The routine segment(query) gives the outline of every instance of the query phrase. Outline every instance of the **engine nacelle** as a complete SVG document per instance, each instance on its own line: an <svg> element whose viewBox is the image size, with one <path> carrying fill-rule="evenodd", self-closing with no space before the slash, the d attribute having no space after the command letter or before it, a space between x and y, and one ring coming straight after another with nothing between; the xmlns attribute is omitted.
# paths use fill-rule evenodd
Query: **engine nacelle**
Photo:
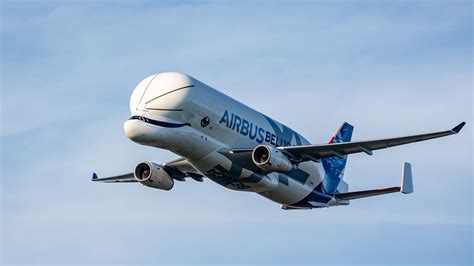
<svg viewBox="0 0 474 266"><path fill-rule="evenodd" d="M253 150L252 155L252 159L255 164L262 169L268 171L273 172L288 173L293 169L293 165L287 157L279 150L270 146L266 145L259 145Z"/></svg>
<svg viewBox="0 0 474 266"><path fill-rule="evenodd" d="M142 162L135 167L134 174L135 179L144 185L150 187L165 190L169 190L173 187L174 183L173 179L169 175L166 171L165 171L157 164L149 162Z"/></svg>

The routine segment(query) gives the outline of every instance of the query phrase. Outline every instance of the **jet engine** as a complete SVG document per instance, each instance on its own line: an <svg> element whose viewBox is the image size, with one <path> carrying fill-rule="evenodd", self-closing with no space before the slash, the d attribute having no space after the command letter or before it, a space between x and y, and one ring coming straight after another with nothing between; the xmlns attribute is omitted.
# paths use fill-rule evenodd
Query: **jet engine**
<svg viewBox="0 0 474 266"><path fill-rule="evenodd" d="M253 150L252 155L252 159L256 166L264 170L272 172L288 173L293 169L293 165L287 157L279 150L270 146L266 145L259 145Z"/></svg>
<svg viewBox="0 0 474 266"><path fill-rule="evenodd" d="M157 164L150 162L142 162L135 167L134 174L135 179L144 185L150 187L165 190L169 190L173 187L174 183L173 179L169 175L166 171Z"/></svg>

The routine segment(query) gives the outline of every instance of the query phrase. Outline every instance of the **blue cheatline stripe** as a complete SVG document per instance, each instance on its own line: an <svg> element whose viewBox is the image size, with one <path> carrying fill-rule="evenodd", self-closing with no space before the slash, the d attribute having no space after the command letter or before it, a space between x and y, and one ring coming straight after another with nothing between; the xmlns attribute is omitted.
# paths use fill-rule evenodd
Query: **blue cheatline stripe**
<svg viewBox="0 0 474 266"><path fill-rule="evenodd" d="M133 116L128 120L140 120L147 123L162 127L171 128L177 128L185 126L191 126L191 124L189 123L173 123L155 120L141 116Z"/></svg>

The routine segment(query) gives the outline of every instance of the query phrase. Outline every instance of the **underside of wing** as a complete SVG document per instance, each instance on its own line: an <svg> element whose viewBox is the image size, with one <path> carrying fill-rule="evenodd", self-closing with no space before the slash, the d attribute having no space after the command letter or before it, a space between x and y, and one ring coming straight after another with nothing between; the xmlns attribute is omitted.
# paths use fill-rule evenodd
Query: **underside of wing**
<svg viewBox="0 0 474 266"><path fill-rule="evenodd" d="M165 163L161 165L166 172L174 179L181 181L183 181L188 177L200 182L204 181L203 180L204 175L203 175L196 169L184 158L178 158L178 159Z"/></svg>
<svg viewBox="0 0 474 266"><path fill-rule="evenodd" d="M258 167L253 161L251 156L253 149L222 149L218 151L218 152L222 154L228 158L230 160L240 166L251 171L262 174L268 173L263 170L263 169Z"/></svg>

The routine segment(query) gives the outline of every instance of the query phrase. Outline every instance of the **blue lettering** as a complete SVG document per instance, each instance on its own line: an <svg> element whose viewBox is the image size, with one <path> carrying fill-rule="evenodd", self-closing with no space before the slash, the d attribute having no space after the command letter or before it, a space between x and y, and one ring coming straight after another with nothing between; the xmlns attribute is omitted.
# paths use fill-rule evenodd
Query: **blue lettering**
<svg viewBox="0 0 474 266"><path fill-rule="evenodd" d="M233 113L231 113L231 118L230 122L228 126L229 128L233 129L234 120L236 119L234 119L235 117Z"/></svg>
<svg viewBox="0 0 474 266"><path fill-rule="evenodd" d="M250 123L249 138L252 140L256 138L258 129L258 126L256 126L254 127L252 123ZM254 134L252 134L252 129L255 128Z"/></svg>
<svg viewBox="0 0 474 266"><path fill-rule="evenodd" d="M242 129L241 127L240 134L241 134L245 136L247 136L247 135L249 131L249 122L247 120L243 119L242 124Z"/></svg>
<svg viewBox="0 0 474 266"><path fill-rule="evenodd" d="M229 127L228 114L227 110L226 109L220 121L218 122L221 123L225 122L227 127Z"/></svg>
<svg viewBox="0 0 474 266"><path fill-rule="evenodd" d="M271 139L270 144L275 145L275 143L276 135L272 134L271 135Z"/></svg>
<svg viewBox="0 0 474 266"><path fill-rule="evenodd" d="M275 134L268 131L237 115L227 110L225 110L219 122L220 124L225 123L227 127L239 133L244 136L248 136L251 140L255 140L258 144L266 142L277 147L284 146L290 146L292 142L289 142L283 138L281 134Z"/></svg>
<svg viewBox="0 0 474 266"><path fill-rule="evenodd" d="M281 137L277 136L275 147L276 145L278 147L283 145L283 141L284 141Z"/></svg>
<svg viewBox="0 0 474 266"><path fill-rule="evenodd" d="M235 128L238 133L240 130L241 122L242 122L241 118L237 115L235 115L235 122L232 128L234 130Z"/></svg>
<svg viewBox="0 0 474 266"><path fill-rule="evenodd" d="M263 128L259 128L258 131L258 138L255 140L259 143L262 143L264 139L264 134L265 130Z"/></svg>
<svg viewBox="0 0 474 266"><path fill-rule="evenodd" d="M266 130L265 141L265 142L269 143L271 138L271 133L267 131Z"/></svg>

